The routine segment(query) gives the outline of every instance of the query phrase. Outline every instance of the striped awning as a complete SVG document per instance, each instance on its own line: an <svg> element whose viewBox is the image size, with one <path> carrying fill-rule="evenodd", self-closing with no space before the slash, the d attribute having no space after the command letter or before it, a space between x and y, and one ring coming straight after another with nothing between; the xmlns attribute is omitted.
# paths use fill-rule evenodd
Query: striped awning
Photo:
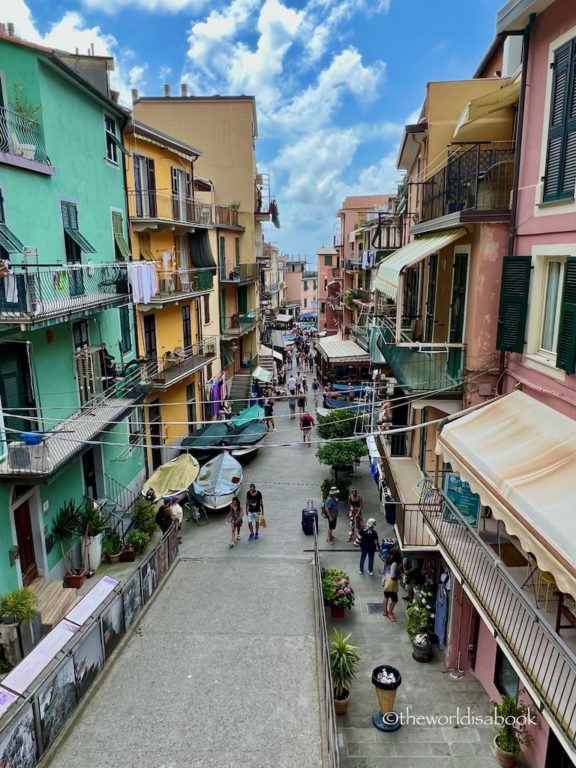
<svg viewBox="0 0 576 768"><path fill-rule="evenodd" d="M375 290L396 301L400 283L400 277L403 270L439 251L467 234L467 230L463 227L455 229L442 231L424 235L406 245L393 253L381 263L375 281Z"/></svg>

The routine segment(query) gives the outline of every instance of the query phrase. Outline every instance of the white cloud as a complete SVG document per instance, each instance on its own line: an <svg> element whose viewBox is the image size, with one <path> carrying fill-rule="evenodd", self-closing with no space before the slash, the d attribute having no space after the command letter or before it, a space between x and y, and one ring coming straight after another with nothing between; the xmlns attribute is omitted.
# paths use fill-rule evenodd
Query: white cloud
<svg viewBox="0 0 576 768"><path fill-rule="evenodd" d="M109 0L103 3L102 0L82 0L83 6L91 10L95 10L112 15L122 9L128 7L133 7L139 10L146 11L151 13L170 12L175 13L183 11L199 12L203 10L206 6L210 4L210 0Z"/></svg>

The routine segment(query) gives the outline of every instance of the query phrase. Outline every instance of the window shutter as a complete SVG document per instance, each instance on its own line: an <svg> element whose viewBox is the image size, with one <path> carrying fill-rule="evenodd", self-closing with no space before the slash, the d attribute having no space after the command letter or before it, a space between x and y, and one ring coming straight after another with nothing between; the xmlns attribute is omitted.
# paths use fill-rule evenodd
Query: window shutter
<svg viewBox="0 0 576 768"><path fill-rule="evenodd" d="M0 223L4 224L6 223L5 219L4 200L1 189L0 191Z"/></svg>
<svg viewBox="0 0 576 768"><path fill-rule="evenodd" d="M112 212L113 233L116 235L123 235L123 224L122 217L121 213L117 212Z"/></svg>
<svg viewBox="0 0 576 768"><path fill-rule="evenodd" d="M503 263L500 302L498 320L496 348L503 351L519 352L523 351L531 267L531 256L504 256Z"/></svg>
<svg viewBox="0 0 576 768"><path fill-rule="evenodd" d="M69 212L68 203L62 201L61 206L62 216L64 229L66 230L70 229L70 219Z"/></svg>
<svg viewBox="0 0 576 768"><path fill-rule="evenodd" d="M566 263L564 275L561 309L560 313L556 363L557 367L572 375L575 371L576 363L576 257L569 257Z"/></svg>
<svg viewBox="0 0 576 768"><path fill-rule="evenodd" d="M576 181L576 92L575 69L576 61L574 54L575 41L572 40L555 51L553 67L554 71L550 112L546 166L544 185L544 201L574 197L574 189Z"/></svg>
<svg viewBox="0 0 576 768"><path fill-rule="evenodd" d="M120 307L120 320L121 332L122 352L126 353L132 350L132 342L130 326L130 309L127 305Z"/></svg>

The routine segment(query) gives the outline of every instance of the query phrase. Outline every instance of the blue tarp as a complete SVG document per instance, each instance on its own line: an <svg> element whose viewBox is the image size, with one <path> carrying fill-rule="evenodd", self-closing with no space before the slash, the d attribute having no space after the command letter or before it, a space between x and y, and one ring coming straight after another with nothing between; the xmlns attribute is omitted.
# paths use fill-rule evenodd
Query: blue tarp
<svg viewBox="0 0 576 768"><path fill-rule="evenodd" d="M252 406L244 410L235 417L230 419L230 423L235 426L239 426L253 420L262 420L264 417L263 409L256 405L252 405Z"/></svg>
<svg viewBox="0 0 576 768"><path fill-rule="evenodd" d="M240 463L227 452L223 452L211 460L202 467L196 481L192 483L189 490L198 502L212 509L218 509L228 505L240 490L243 476L243 471Z"/></svg>

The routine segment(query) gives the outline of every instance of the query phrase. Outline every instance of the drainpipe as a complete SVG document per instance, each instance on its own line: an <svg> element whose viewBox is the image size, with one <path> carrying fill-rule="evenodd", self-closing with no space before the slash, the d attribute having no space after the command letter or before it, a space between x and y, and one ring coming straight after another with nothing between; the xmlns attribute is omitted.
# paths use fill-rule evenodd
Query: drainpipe
<svg viewBox="0 0 576 768"><path fill-rule="evenodd" d="M517 120L517 126L514 169L511 208L510 228L508 238L508 255L514 255L517 230L516 226L518 202L518 192L520 173L520 162L522 146L524 116L526 95L530 37L531 33L536 21L536 14L532 13L526 26L522 31L511 33L512 34L523 34L522 57L522 68L521 87ZM506 364L506 352L501 349L499 359L499 375L497 387L497 394L502 394L503 383Z"/></svg>

